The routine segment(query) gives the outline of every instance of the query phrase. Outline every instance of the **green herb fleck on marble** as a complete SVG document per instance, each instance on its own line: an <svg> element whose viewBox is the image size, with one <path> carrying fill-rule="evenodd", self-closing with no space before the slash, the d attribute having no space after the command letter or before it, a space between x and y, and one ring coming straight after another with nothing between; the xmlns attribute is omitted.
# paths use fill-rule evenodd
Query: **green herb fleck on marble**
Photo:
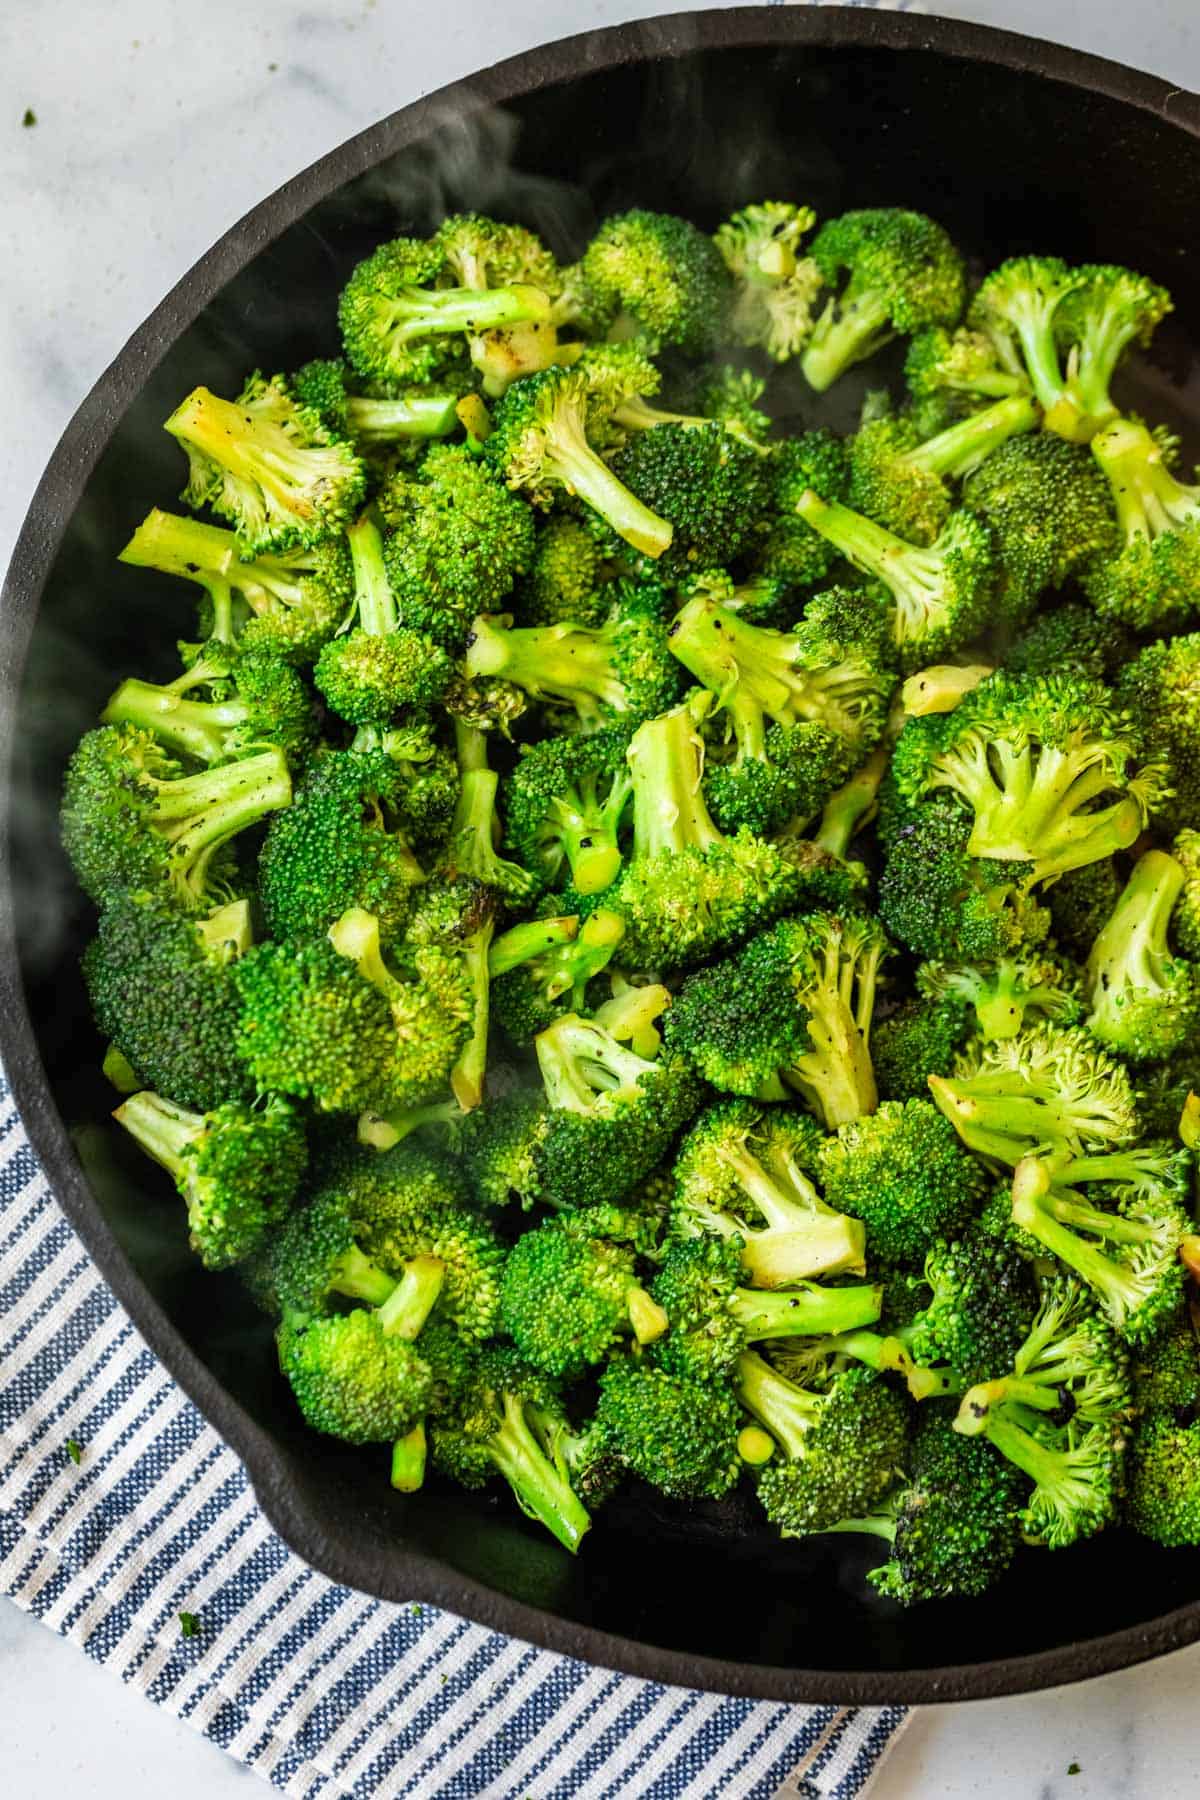
<svg viewBox="0 0 1200 1800"><path fill-rule="evenodd" d="M35 112L32 108L27 107L24 112L22 119L22 126L25 128L31 128L37 125L37 116Z"/></svg>

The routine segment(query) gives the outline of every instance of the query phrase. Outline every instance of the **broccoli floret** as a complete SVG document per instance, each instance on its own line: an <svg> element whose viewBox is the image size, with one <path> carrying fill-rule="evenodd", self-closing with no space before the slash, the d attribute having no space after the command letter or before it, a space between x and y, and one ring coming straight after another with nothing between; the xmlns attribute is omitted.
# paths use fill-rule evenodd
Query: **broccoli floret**
<svg viewBox="0 0 1200 1800"><path fill-rule="evenodd" d="M1046 415L1046 428L1069 439L1085 443L1117 413L1109 388L1124 351L1136 344L1145 348L1162 319L1174 308L1167 291L1140 274L1116 265L1086 264L1074 270L1074 281L1054 313L1054 334L1060 354L1064 356L1065 378L1061 395Z"/></svg>
<svg viewBox="0 0 1200 1800"><path fill-rule="evenodd" d="M822 725L845 741L847 755L859 761L872 749L883 728L896 677L885 617L869 596L836 587L817 596L790 633L752 623L736 611L700 594L688 601L673 621L669 641L671 651L713 695L716 707L727 713L743 756L760 754L769 723L786 728L808 723Z"/></svg>
<svg viewBox="0 0 1200 1800"><path fill-rule="evenodd" d="M463 1123L459 1145L471 1191L478 1203L492 1209L515 1205L529 1209L542 1194L543 1168L540 1150L549 1118L543 1092L526 1088L511 1090L469 1114Z"/></svg>
<svg viewBox="0 0 1200 1800"><path fill-rule="evenodd" d="M1128 1372L1120 1347L1091 1310L1085 1291L1070 1280L1049 1283L1029 1335L1014 1360L1012 1373L967 1391L955 1420L955 1430L968 1437L983 1436L1035 1485L1020 1518L1025 1538L1055 1550L1092 1535L1114 1521L1122 1483L1123 1419L1129 1404Z"/></svg>
<svg viewBox="0 0 1200 1800"><path fill-rule="evenodd" d="M427 982L435 997L435 1003L447 1020L456 1020L464 1000L471 1027L450 1068L448 1078L452 1097L465 1113L481 1104L486 1077L490 1005L490 951L501 898L475 877L463 876L435 881L420 891L401 954L409 973L416 973L419 983ZM430 1101L430 1094L408 1094L403 1088L394 1103L404 1109ZM441 1028L434 1013L422 1029L436 1036ZM345 919L331 933L331 940L340 948ZM410 1050L402 1059L407 1068L418 1066ZM536 953L534 944L522 948L529 955ZM402 1038L408 1028L400 1022Z"/></svg>
<svg viewBox="0 0 1200 1800"><path fill-rule="evenodd" d="M653 611L630 600L597 629L568 624L527 628L508 627L500 620L479 617L473 623L466 661L467 673L472 676L499 677L516 684L533 698L573 709L583 730L592 732L617 719L633 723L664 711L678 699L682 679L670 655L666 627Z"/></svg>
<svg viewBox="0 0 1200 1800"><path fill-rule="evenodd" d="M1194 960L1200 960L1200 832L1187 827L1178 833L1172 846L1173 857L1183 872L1183 885L1176 901L1171 923L1172 934L1185 955ZM1116 884L1114 879L1111 902L1115 904Z"/></svg>
<svg viewBox="0 0 1200 1800"><path fill-rule="evenodd" d="M584 368L551 368L513 383L497 406L484 452L510 488L525 492L534 504L547 509L562 492L578 496L610 529L642 555L659 558L672 542L672 525L631 494L589 443L589 428L607 423L618 402L646 384L634 363L626 380Z"/></svg>
<svg viewBox="0 0 1200 1800"><path fill-rule="evenodd" d="M694 1061L706 1079L724 1090L764 1100L782 1100L797 1091L828 1130L874 1110L877 1097L868 1044L878 968L889 946L869 914L816 913L784 919L748 944L731 959L690 977L668 1017L668 1041Z"/></svg>
<svg viewBox="0 0 1200 1800"><path fill-rule="evenodd" d="M840 1520L868 1513L894 1484L904 1464L907 1439L907 1411L904 1399L871 1370L857 1366L833 1374L822 1388L798 1386L754 1352L742 1352L737 1364L737 1392L742 1403L778 1443L781 1453L772 1456L758 1477L757 1494L769 1519L788 1535L805 1535L827 1529Z"/></svg>
<svg viewBox="0 0 1200 1800"><path fill-rule="evenodd" d="M1200 1423L1186 1412L1154 1411L1138 1423L1133 1438L1124 1515L1134 1530L1168 1548L1189 1547L1200 1543Z"/></svg>
<svg viewBox="0 0 1200 1800"><path fill-rule="evenodd" d="M537 528L533 557L527 575L520 583L511 601L519 624L523 626L547 626L573 624L593 627L601 625L607 612L606 597L600 589L601 558L595 537L584 521L569 514L552 515Z"/></svg>
<svg viewBox="0 0 1200 1800"><path fill-rule="evenodd" d="M415 473L396 475L382 492L379 503L386 527L384 561L401 619L407 627L424 633L451 652L461 652L476 614L497 609L518 579L534 565L534 518L528 506L499 482L488 463L458 446L434 446Z"/></svg>
<svg viewBox="0 0 1200 1800"><path fill-rule="evenodd" d="M1076 1177L1070 1171L1060 1179L1047 1164L1030 1158L1018 1166L1013 1185L1012 1216L1015 1225L1062 1262L1091 1288L1101 1309L1120 1335L1135 1343L1151 1340L1178 1307L1183 1292L1183 1269L1179 1259L1179 1246L1189 1227L1178 1191L1167 1183L1115 1189L1116 1209L1096 1204L1084 1191L1065 1184Z"/></svg>
<svg viewBox="0 0 1200 1800"><path fill-rule="evenodd" d="M383 541L374 520L365 515L347 531L355 573L355 624L346 634L335 637L322 648L314 669L314 681L335 713L356 725L385 725L402 706L430 706L442 697L454 673L451 659L431 638L400 623L398 607L384 566Z"/></svg>
<svg viewBox="0 0 1200 1800"><path fill-rule="evenodd" d="M1029 384L1022 371L1005 366L990 339L983 333L963 326L951 331L943 326L932 326L913 336L905 361L905 379L913 399L919 403L946 399L995 400L1028 393Z"/></svg>
<svg viewBox="0 0 1200 1800"><path fill-rule="evenodd" d="M414 1342L437 1299L444 1271L434 1258L419 1258L410 1264L388 1298L370 1310L360 1307L343 1314L318 1316L286 1315L277 1333L280 1366L308 1423L315 1429L359 1445L401 1439L419 1423L434 1397L433 1373Z"/></svg>
<svg viewBox="0 0 1200 1800"><path fill-rule="evenodd" d="M998 580L992 607L992 623L1009 630L1024 623L1038 598L1048 590L1056 590L1099 556L1110 554L1118 537L1111 497L1101 471L1086 450L1045 432L1018 437L994 451L963 485L963 503L989 525L998 557ZM1072 659L1038 672L1085 672Z"/></svg>
<svg viewBox="0 0 1200 1800"><path fill-rule="evenodd" d="M248 902L234 901L203 918L184 915L163 895L142 892L118 896L102 909L96 937L83 953L82 969L96 1023L124 1056L135 1073L134 1089L148 1084L172 1102L203 1111L252 1097L250 1071L235 1050L241 1003L232 979L232 964L252 942Z"/></svg>
<svg viewBox="0 0 1200 1800"><path fill-rule="evenodd" d="M1138 1410L1143 1414L1170 1409L1200 1407L1200 1347L1188 1304L1184 1302L1174 1313L1156 1336L1137 1347L1133 1362L1134 1396Z"/></svg>
<svg viewBox="0 0 1200 1800"><path fill-rule="evenodd" d="M552 1443L551 1425L565 1421L561 1400L551 1379L528 1366L512 1349L492 1348L481 1353L453 1409L431 1423L431 1444L435 1465L465 1488L480 1488L498 1474L509 1484L523 1512L539 1521L568 1551L576 1551L591 1522L587 1510L548 1452Z"/></svg>
<svg viewBox="0 0 1200 1800"><path fill-rule="evenodd" d="M687 702L642 725L634 735L627 755L633 779L633 846L611 904L626 919L627 933L623 956L631 968L666 969L685 967L749 937L796 903L803 882L779 849L744 830L726 839L713 824L702 796L703 743L697 731L691 703Z"/></svg>
<svg viewBox="0 0 1200 1800"><path fill-rule="evenodd" d="M498 1329L504 1250L487 1220L468 1204L461 1173L454 1159L409 1141L381 1154L364 1149L333 1168L329 1191L344 1197L355 1226L355 1239L377 1267L396 1279L413 1257L435 1257L444 1267L439 1314L450 1319L459 1335L468 1342L483 1342Z"/></svg>
<svg viewBox="0 0 1200 1800"><path fill-rule="evenodd" d="M998 570L998 559L990 527L965 509L952 513L934 543L927 547L913 545L838 502L824 500L810 489L797 501L798 514L861 571L884 585L892 600L892 633L903 670L908 671L968 642L985 621Z"/></svg>
<svg viewBox="0 0 1200 1800"><path fill-rule="evenodd" d="M929 1084L934 1100L971 1151L1010 1168L1027 1155L1044 1152L1086 1155L1129 1147L1140 1134L1132 1084L1126 1070L1083 1029L1038 1025L1010 1039L974 1042L963 1054L951 1078L931 1077Z"/></svg>
<svg viewBox="0 0 1200 1800"><path fill-rule="evenodd" d="M1144 756L1141 736L1131 716L1115 704L1106 689L1070 674L1041 677L999 674L986 678L949 713L908 720L897 746L891 772L901 798L912 807L931 792L945 791L971 809L972 827L966 849L971 856L1031 866L1030 881L1039 882L1131 846L1162 799L1166 786L1162 764Z"/></svg>
<svg viewBox="0 0 1200 1800"><path fill-rule="evenodd" d="M658 559L658 566L675 577L736 557L750 547L772 490L772 468L769 456L716 422L702 421L694 425L667 423L635 433L612 459L613 472L631 493L672 527L672 540Z"/></svg>
<svg viewBox="0 0 1200 1800"><path fill-rule="evenodd" d="M694 404L700 414L721 424L728 430L752 442L762 443L771 429L772 419L759 404L765 392L766 382L752 371L727 364L702 371L694 391Z"/></svg>
<svg viewBox="0 0 1200 1800"><path fill-rule="evenodd" d="M845 272L847 279L818 320L800 364L809 384L822 393L848 368L868 358L898 335L909 335L933 325L955 326L964 303L963 263L944 230L922 214L898 209L870 209L849 212L823 226L811 246L811 256L831 288Z"/></svg>
<svg viewBox="0 0 1200 1800"><path fill-rule="evenodd" d="M361 503L367 483L364 465L348 442L331 434L313 409L295 403L280 376L268 380L255 373L235 401L224 400L203 387L196 388L167 420L165 428L181 444L189 460L189 481L182 497L191 507L207 506L232 523L243 546L254 555L311 545L346 526Z"/></svg>
<svg viewBox="0 0 1200 1800"><path fill-rule="evenodd" d="M889 1560L870 1572L869 1579L880 1593L905 1605L957 1595L974 1597L986 1591L1009 1567L1019 1543L1019 1516L1027 1485L1020 1471L996 1454L987 1443L955 1433L950 1413L935 1406L923 1408L907 1452L905 1483L874 1512L856 1520L839 1521L834 1530L874 1534L890 1546Z"/></svg>
<svg viewBox="0 0 1200 1800"><path fill-rule="evenodd" d="M1003 653L1004 669L1015 675L1048 676L1068 669L1093 681L1109 681L1132 656L1132 637L1119 622L1098 615L1092 608L1080 602L1067 602L1051 611L1039 613ZM1038 441L1061 446L1064 440L1047 438Z"/></svg>
<svg viewBox="0 0 1200 1800"><path fill-rule="evenodd" d="M744 1277L756 1288L779 1288L820 1275L865 1274L865 1229L860 1222L837 1212L822 1200L811 1177L819 1154L820 1132L810 1118L779 1110L766 1109L744 1100L720 1102L702 1115L686 1136L674 1168L671 1232L682 1239L709 1233L737 1246Z"/></svg>
<svg viewBox="0 0 1200 1800"><path fill-rule="evenodd" d="M953 1242L935 1244L925 1259L923 1274L933 1294L912 1321L899 1334L907 1350L919 1365L944 1368L950 1386L960 1392L1008 1371L1031 1329L1038 1303L1038 1291L1031 1269L1013 1245L974 1228Z"/></svg>
<svg viewBox="0 0 1200 1800"><path fill-rule="evenodd" d="M545 925L555 923L554 919L536 920L515 927L494 942L490 958L492 1014L513 1043L524 1047L563 1014L586 1009L588 984L605 969L616 955L624 932L623 920L616 914L602 908L581 924L577 918L558 918L557 925L572 927L551 944L546 943Z"/></svg>
<svg viewBox="0 0 1200 1800"><path fill-rule="evenodd" d="M744 1466L738 1452L738 1434L744 1418L731 1387L678 1378L631 1356L611 1361L601 1378L596 1420L625 1466L672 1499L683 1500L720 1498L737 1484Z"/></svg>
<svg viewBox="0 0 1200 1800"><path fill-rule="evenodd" d="M246 650L265 649L301 665L312 662L323 643L337 630L353 597L353 577L349 549L343 534L326 537L311 545L242 561L237 535L206 523L152 509L120 554L120 561L190 580L203 590L206 606L202 609L201 636Z"/></svg>
<svg viewBox="0 0 1200 1800"><path fill-rule="evenodd" d="M1014 1037L1030 1018L1066 1025L1078 1024L1083 1014L1079 972L1054 954L1041 953L1005 957L989 965L925 962L916 973L918 991L937 1006L956 1001L970 1007L976 1028L985 1039Z"/></svg>
<svg viewBox="0 0 1200 1800"><path fill-rule="evenodd" d="M1099 611L1139 630L1174 629L1193 621L1200 606L1200 488L1180 483L1171 471L1162 443L1145 425L1134 419L1120 419L1093 439L1091 449L1110 486L1118 523L1118 547L1110 554L1097 556L1080 574L1086 596Z"/></svg>
<svg viewBox="0 0 1200 1800"><path fill-rule="evenodd" d="M364 455L382 451L417 452L431 440L447 437L459 427L456 406L462 381L453 379L439 386L413 385L392 388L390 383L366 383L375 390L367 395L354 391L359 384L347 364L337 359L315 359L301 366L289 379L289 387L295 400L314 409L335 434L348 437Z"/></svg>
<svg viewBox="0 0 1200 1800"><path fill-rule="evenodd" d="M84 891L100 905L121 893L145 887L166 892L177 905L189 912L205 912L226 898L231 864L227 845L272 812L291 804L292 790L286 759L278 748L187 776L150 734L135 727L107 725L87 733L74 752L66 773L61 819L63 845Z"/></svg>
<svg viewBox="0 0 1200 1800"><path fill-rule="evenodd" d="M666 1316L637 1280L635 1255L630 1247L589 1231L587 1217L553 1219L519 1237L505 1263L501 1295L501 1322L523 1356L536 1367L561 1378L577 1378L602 1361L622 1338L632 1334L641 1345L655 1341L667 1327Z"/></svg>
<svg viewBox="0 0 1200 1800"><path fill-rule="evenodd" d="M695 1111L701 1096L700 1084L687 1065L675 1057L652 1060L623 1045L604 1025L567 1013L539 1035L535 1044L550 1111L537 1149L541 1168L540 1196L558 1207L583 1207L622 1199L662 1158L673 1138Z"/></svg>
<svg viewBox="0 0 1200 1800"><path fill-rule="evenodd" d="M425 877L410 843L404 813L418 783L407 780L405 768L382 752L326 752L317 757L296 793L293 806L274 817L259 862L260 893L269 932L286 943L298 943L324 933L348 908L361 906L379 918L382 937L389 946L400 938L411 914L416 890Z"/></svg>
<svg viewBox="0 0 1200 1800"><path fill-rule="evenodd" d="M848 491L850 468L846 445L829 430L817 429L771 446L771 498L763 520L766 536L754 552L755 565L764 575L801 589L811 588L824 581L839 559L837 549L797 513L797 502L810 489L829 502L845 500Z"/></svg>
<svg viewBox="0 0 1200 1800"><path fill-rule="evenodd" d="M1082 284L1083 272L1054 257L1022 256L1004 262L984 279L971 302L966 323L990 342L998 360L1008 370L1026 377L1041 407L1049 415L1064 398L1064 379L1056 328L1057 313L1065 298Z"/></svg>
<svg viewBox="0 0 1200 1800"><path fill-rule="evenodd" d="M1161 809L1167 822L1176 829L1200 818L1200 632L1147 645L1121 672L1115 688L1118 702L1126 707L1145 734L1148 747L1167 762L1172 789Z"/></svg>
<svg viewBox="0 0 1200 1800"><path fill-rule="evenodd" d="M988 961L1042 942L1049 928L1049 914L1029 897L1027 888L1032 866L968 855L972 816L953 801L935 796L910 813L889 847L880 880L878 899L880 917L889 934L918 956L929 958L950 955L970 961Z"/></svg>
<svg viewBox="0 0 1200 1800"><path fill-rule="evenodd" d="M954 1132L928 1100L915 1099L904 1103L884 1102L872 1116L847 1121L821 1147L820 1170L828 1203L865 1222L868 1252L889 1263L921 1260L938 1240L957 1237L981 1205L985 1188L983 1173L958 1143Z"/></svg>
<svg viewBox="0 0 1200 1800"><path fill-rule="evenodd" d="M698 354L714 343L725 328L734 286L717 244L688 221L673 215L636 209L606 219L588 246L581 263L584 276L601 301L625 312L654 344L671 344L690 354Z"/></svg>
<svg viewBox="0 0 1200 1800"><path fill-rule="evenodd" d="M815 262L797 254L802 240L817 221L812 209L792 203L768 201L741 208L718 228L713 239L736 286L727 328L734 342L748 346L761 346L775 362L786 362L801 352L813 330L814 309L824 277Z"/></svg>
<svg viewBox="0 0 1200 1800"><path fill-rule="evenodd" d="M594 894L612 885L622 866L621 839L632 799L632 784L626 761L630 732L622 725L589 734L546 738L524 750L506 787L508 839L527 868L538 871L547 886L561 886L565 880L580 894Z"/></svg>
<svg viewBox="0 0 1200 1800"><path fill-rule="evenodd" d="M387 1300L396 1286L395 1279L371 1260L361 1247L347 1197L335 1188L324 1187L285 1220L250 1267L255 1270L257 1290L267 1310L275 1316L313 1317L336 1311L339 1301L349 1299L377 1308Z"/></svg>
<svg viewBox="0 0 1200 1800"><path fill-rule="evenodd" d="M752 1343L803 1336L820 1337L873 1324L881 1316L882 1290L872 1283L826 1287L806 1280L769 1292L739 1285L742 1268L737 1243L702 1234L670 1243L650 1291L670 1328L656 1341L653 1356L657 1365L680 1377L709 1383L729 1377L741 1353Z"/></svg>
<svg viewBox="0 0 1200 1800"><path fill-rule="evenodd" d="M228 1102L205 1114L194 1113L152 1092L142 1092L125 1101L113 1115L145 1152L166 1169L186 1203L191 1245L206 1267L214 1270L231 1266L256 1251L293 1202L308 1158L302 1119L290 1103L274 1097L258 1108Z"/></svg>
<svg viewBox="0 0 1200 1800"><path fill-rule="evenodd" d="M971 1011L966 1003L952 996L939 1003L913 998L904 1002L892 1014L874 1024L870 1049L879 1093L884 1100L901 1101L927 1097L929 1075L948 1076L970 1031Z"/></svg>
<svg viewBox="0 0 1200 1800"><path fill-rule="evenodd" d="M551 299L542 289L527 282L482 287L445 285L445 276L455 271L440 234L428 240L401 237L383 244L356 266L339 300L339 319L347 360L366 379L390 382L424 381L442 373L461 346L456 340L463 333L477 334L527 321L550 321Z"/></svg>
<svg viewBox="0 0 1200 1800"><path fill-rule="evenodd" d="M850 444L851 476L848 499L851 506L912 544L930 545L937 539L952 511L951 481L969 474L1014 437L1035 430L1040 418L1030 398L1015 395L926 436L920 420L907 413L889 415L864 425Z"/></svg>
<svg viewBox="0 0 1200 1800"><path fill-rule="evenodd" d="M1200 1023L1200 973L1194 964L1172 954L1167 941L1172 909L1185 884L1184 870L1174 858L1155 849L1140 857L1109 919L1094 942L1085 971L1085 995L1090 1008L1086 1022L1089 1030L1104 1044L1132 1062L1161 1061L1184 1047L1194 1036Z"/></svg>
<svg viewBox="0 0 1200 1800"><path fill-rule="evenodd" d="M167 685L129 678L116 689L101 715L102 724L133 727L152 736L169 752L211 767L271 748L281 749L293 767L305 757L315 732L308 691L298 674L278 655L262 649L230 654L220 644L210 644L183 674ZM196 689L207 689L209 698L196 698Z"/></svg>

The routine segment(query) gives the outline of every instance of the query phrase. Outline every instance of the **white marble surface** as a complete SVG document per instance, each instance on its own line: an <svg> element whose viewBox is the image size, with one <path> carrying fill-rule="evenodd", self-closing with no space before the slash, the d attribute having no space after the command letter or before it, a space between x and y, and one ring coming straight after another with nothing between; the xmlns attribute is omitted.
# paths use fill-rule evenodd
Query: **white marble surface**
<svg viewBox="0 0 1200 1800"><path fill-rule="evenodd" d="M352 133L418 94L483 64L570 31L635 18L652 10L651 0L438 0L204 0L0 0L0 393L5 397L6 429L0 436L0 568L46 457L87 387L169 286L231 222L283 180ZM921 1712L886 1762L871 1800L1183 1800L1199 1791L1190 1726L1200 1675L1200 1647L1143 1669L1037 1697ZM8 1800L58 1800L65 1791L85 1791L97 1800L169 1791L174 1800L218 1800L248 1793L252 1777L0 1600L0 1793ZM1028 31L1114 56L1200 89L1200 7L1195 0L1140 0L1136 7L1099 0L945 0L926 9ZM38 115L35 127L21 126L27 107Z"/></svg>

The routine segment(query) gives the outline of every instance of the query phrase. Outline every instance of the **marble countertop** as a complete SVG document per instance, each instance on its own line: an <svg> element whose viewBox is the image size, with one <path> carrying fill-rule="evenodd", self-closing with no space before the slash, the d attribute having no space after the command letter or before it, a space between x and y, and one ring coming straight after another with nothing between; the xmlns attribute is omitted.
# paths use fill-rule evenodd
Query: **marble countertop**
<svg viewBox="0 0 1200 1800"><path fill-rule="evenodd" d="M260 0L107 0L4 0L0 13L0 388L10 424L0 441L0 569L4 565L29 496L56 439L93 380L175 280L232 222L285 179L356 131L423 91L544 40L652 12L649 0L507 0L502 9L471 0ZM1196 1791L1190 1725L1200 1673L1200 1646L1141 1669L1039 1696L918 1712L882 1768L871 1800L1180 1800ZM83 1781L95 1799L159 1791L179 1800L217 1800L249 1793L252 1777L171 1717L151 1706L0 1599L0 1792L17 1800L54 1800ZM1200 89L1200 11L1195 0L1141 0L1136 8L1105 6L1102 0L944 0L925 9L1039 34L1139 65Z"/></svg>

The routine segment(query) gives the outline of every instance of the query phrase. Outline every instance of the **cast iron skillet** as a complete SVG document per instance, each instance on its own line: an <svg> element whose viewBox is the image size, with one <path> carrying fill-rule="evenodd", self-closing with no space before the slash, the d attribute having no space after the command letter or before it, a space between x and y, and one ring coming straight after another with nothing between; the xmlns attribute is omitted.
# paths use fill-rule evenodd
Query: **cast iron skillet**
<svg viewBox="0 0 1200 1800"><path fill-rule="evenodd" d="M1200 213L1200 100L1139 73L1026 39L950 22L843 9L744 9L679 16L582 36L516 58L400 111L302 173L224 236L142 326L76 413L37 491L9 570L0 622L0 1050L33 1144L70 1219L152 1348L245 1462L267 1516L294 1549L333 1578L390 1600L427 1600L562 1652L657 1680L782 1700L889 1702L982 1697L1074 1680L1145 1659L1200 1637L1200 1557L1113 1535L1067 1554L1027 1556L993 1598L899 1613L863 1585L874 1550L851 1538L789 1547L726 1512L668 1516L637 1495L601 1519L575 1562L500 1501L437 1490L404 1500L387 1488L385 1460L308 1436L274 1373L269 1336L232 1281L200 1274L187 1254L179 1202L107 1121L112 1097L94 1072L100 1054L75 967L89 921L54 846L53 820L63 761L121 673L169 668L172 638L191 629L191 605L179 585L115 564L115 553L151 504L173 504L183 468L160 423L196 381L231 392L249 367L285 368L333 343L333 299L355 259L382 236L431 228L444 209L472 206L520 217L570 253L604 212L635 204L677 209L710 226L735 205L762 196L806 198L825 216L850 205L908 203L936 213L969 252L992 259L1028 248L1127 261L1170 285L1179 307L1131 394L1183 428L1200 419L1192 320L1200 317L1200 265L1185 236ZM800 386L784 378L775 405L813 416Z"/></svg>

